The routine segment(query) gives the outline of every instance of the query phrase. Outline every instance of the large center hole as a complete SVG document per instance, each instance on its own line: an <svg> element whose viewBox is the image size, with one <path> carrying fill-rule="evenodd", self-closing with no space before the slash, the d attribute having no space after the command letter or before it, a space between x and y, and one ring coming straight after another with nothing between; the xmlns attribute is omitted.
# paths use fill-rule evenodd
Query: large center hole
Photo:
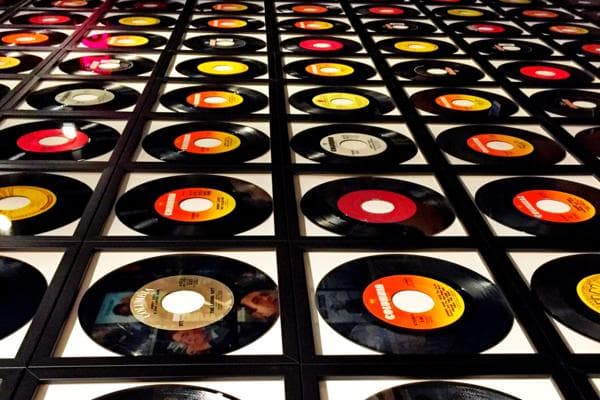
<svg viewBox="0 0 600 400"><path fill-rule="evenodd" d="M116 60L108 60L110 61L105 61L99 64L98 67L99 69L104 70L114 70L120 68L120 62Z"/></svg>
<svg viewBox="0 0 600 400"><path fill-rule="evenodd" d="M541 210L549 213L560 214L566 213L570 211L571 207L567 204L563 202L549 199L545 199L537 202L536 207Z"/></svg>
<svg viewBox="0 0 600 400"><path fill-rule="evenodd" d="M436 75L447 75L447 70L440 68L429 68L431 69L427 69L427 71L429 74Z"/></svg>
<svg viewBox="0 0 600 400"><path fill-rule="evenodd" d="M396 207L391 202L382 200L375 199L373 200L369 200L362 203L361 207L364 211L375 214L386 214L392 212Z"/></svg>
<svg viewBox="0 0 600 400"><path fill-rule="evenodd" d="M189 198L179 203L179 207L185 211L190 212L202 212L208 210L212 208L214 204L211 200L204 198Z"/></svg>
<svg viewBox="0 0 600 400"><path fill-rule="evenodd" d="M409 49L420 50L420 49L424 49L425 47L424 45L420 44L411 44L407 47L409 47Z"/></svg>
<svg viewBox="0 0 600 400"><path fill-rule="evenodd" d="M348 140L343 140L340 144L340 146L346 149L350 150L359 151L368 148L368 144L365 142L360 140L350 139Z"/></svg>
<svg viewBox="0 0 600 400"><path fill-rule="evenodd" d="M332 73L330 74L338 73L340 72L340 68L334 67L323 67L319 70L323 73Z"/></svg>
<svg viewBox="0 0 600 400"><path fill-rule="evenodd" d="M28 206L31 202L29 198L21 196L11 196L0 199L0 211L9 211L19 209Z"/></svg>
<svg viewBox="0 0 600 400"><path fill-rule="evenodd" d="M574 105L579 108L589 109L593 109L596 107L596 103L588 101L580 100L578 100L573 102Z"/></svg>
<svg viewBox="0 0 600 400"><path fill-rule="evenodd" d="M46 137L39 140L39 144L50 147L53 146L58 146L63 145L69 142L69 138L62 136L48 136L50 137Z"/></svg>
<svg viewBox="0 0 600 400"><path fill-rule="evenodd" d="M92 102L98 100L98 96L93 94L78 94L74 96L73 95L73 100L77 101L78 102Z"/></svg>
<svg viewBox="0 0 600 400"><path fill-rule="evenodd" d="M332 104L338 106L349 106L355 103L352 100L344 98L335 98L331 100L331 102Z"/></svg>
<svg viewBox="0 0 600 400"><path fill-rule="evenodd" d="M221 140L214 138L201 138L203 139L199 139L194 142L194 145L198 147L208 148L212 148L220 146L223 142Z"/></svg>
<svg viewBox="0 0 600 400"><path fill-rule="evenodd" d="M119 44L134 44L135 42L135 40L130 38L118 38L117 40L116 38L116 43Z"/></svg>
<svg viewBox="0 0 600 400"><path fill-rule="evenodd" d="M501 141L491 141L487 143L486 144L486 148L487 147L494 150L503 151L509 151L515 148L514 147L513 145L509 143Z"/></svg>
<svg viewBox="0 0 600 400"><path fill-rule="evenodd" d="M413 290L404 290L398 292L392 296L392 302L394 306L403 311L410 313L423 313L431 310L435 305L434 300L428 295L422 292Z"/></svg>
<svg viewBox="0 0 600 400"><path fill-rule="evenodd" d="M462 107L469 108L474 106L474 104L471 100L465 99L455 99L457 100L452 100L452 104L458 107Z"/></svg>
<svg viewBox="0 0 600 400"><path fill-rule="evenodd" d="M221 104L226 102L228 100L223 97L213 96L209 96L211 97L206 97L204 100L204 102L211 104Z"/></svg>
<svg viewBox="0 0 600 400"><path fill-rule="evenodd" d="M180 290L167 294L162 300L162 306L165 310L174 314L182 314L191 313L201 308L205 303L205 298L201 294L194 291L186 290Z"/></svg>
<svg viewBox="0 0 600 400"><path fill-rule="evenodd" d="M34 37L26 36L25 37L21 37L17 38L16 42L30 42L35 41L35 39Z"/></svg>
<svg viewBox="0 0 600 400"><path fill-rule="evenodd" d="M217 65L212 68L216 71L229 71L233 70L233 67L229 65Z"/></svg>
<svg viewBox="0 0 600 400"><path fill-rule="evenodd" d="M313 47L320 48L330 48L332 45L328 43L317 43L313 45L315 46Z"/></svg>

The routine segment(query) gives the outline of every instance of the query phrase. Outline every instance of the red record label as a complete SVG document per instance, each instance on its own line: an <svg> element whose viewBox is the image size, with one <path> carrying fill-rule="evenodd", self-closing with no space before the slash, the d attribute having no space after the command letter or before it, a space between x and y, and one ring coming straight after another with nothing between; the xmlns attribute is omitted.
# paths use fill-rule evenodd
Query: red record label
<svg viewBox="0 0 600 400"><path fill-rule="evenodd" d="M338 199L337 206L342 213L354 219L370 223L392 223L405 221L415 215L417 211L417 204L411 199L398 193L384 190L358 190L345 194Z"/></svg>
<svg viewBox="0 0 600 400"><path fill-rule="evenodd" d="M370 13L374 14L383 15L399 15L404 14L404 10L401 9L396 7L372 7L368 9Z"/></svg>
<svg viewBox="0 0 600 400"><path fill-rule="evenodd" d="M600 44L586 44L581 47L583 51L596 55L600 55Z"/></svg>
<svg viewBox="0 0 600 400"><path fill-rule="evenodd" d="M467 26L467 29L481 33L501 33L505 32L505 28L501 26L492 24L471 24Z"/></svg>
<svg viewBox="0 0 600 400"><path fill-rule="evenodd" d="M565 223L576 223L585 221L594 217L596 211L593 205L585 199L570 193L552 190L530 190L517 194L513 199L513 205L521 212L531 217L550 222Z"/></svg>
<svg viewBox="0 0 600 400"><path fill-rule="evenodd" d="M167 7L166 3L159 1L150 1L146 2L136 2L134 6L135 9L164 9Z"/></svg>
<svg viewBox="0 0 600 400"><path fill-rule="evenodd" d="M526 76L533 78L545 80L562 80L567 79L571 76L569 72L565 70L558 68L547 66L532 65L520 68L520 73Z"/></svg>
<svg viewBox="0 0 600 400"><path fill-rule="evenodd" d="M63 129L45 129L36 131L30 132L18 138L16 143L18 147L27 152L42 153L49 153L71 151L80 149L86 145L89 141L89 137L83 132L75 130L71 131Z"/></svg>
<svg viewBox="0 0 600 400"><path fill-rule="evenodd" d="M327 12L328 11L327 7L322 6L318 5L297 5L299 6L294 6L293 5L292 10L297 13L308 14L322 14Z"/></svg>
<svg viewBox="0 0 600 400"><path fill-rule="evenodd" d="M334 40L320 39L311 39L307 40L304 40L299 43L299 46L304 49L314 51L336 51L340 50L344 47L342 43Z"/></svg>
<svg viewBox="0 0 600 400"><path fill-rule="evenodd" d="M221 218L232 212L236 206L236 201L230 194L216 189L197 187L192 187L173 190L158 197L154 205L155 211L165 218L183 222L203 222Z"/></svg>
<svg viewBox="0 0 600 400"><path fill-rule="evenodd" d="M28 19L30 23L35 24L49 25L64 24L70 22L71 18L67 16L63 15L36 15L38 16L33 16Z"/></svg>
<svg viewBox="0 0 600 400"><path fill-rule="evenodd" d="M84 7L88 5L88 1L84 0L58 0L60 1L55 1L50 4L55 7Z"/></svg>
<svg viewBox="0 0 600 400"><path fill-rule="evenodd" d="M556 13L548 10L526 10L522 12L522 15L529 17L540 18L556 18L560 15Z"/></svg>

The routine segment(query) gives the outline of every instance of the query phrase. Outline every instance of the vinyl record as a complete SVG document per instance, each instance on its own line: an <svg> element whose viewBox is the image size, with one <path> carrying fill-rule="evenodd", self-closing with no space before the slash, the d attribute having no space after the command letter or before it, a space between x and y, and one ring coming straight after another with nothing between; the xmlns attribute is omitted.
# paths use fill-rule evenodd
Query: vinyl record
<svg viewBox="0 0 600 400"><path fill-rule="evenodd" d="M472 66L466 64L440 60L428 60L420 60L403 62L393 65L392 70L399 76L412 81L450 84L459 85L477 82L483 78L484 74L478 69Z"/></svg>
<svg viewBox="0 0 600 400"><path fill-rule="evenodd" d="M314 3L298 3L278 5L277 10L278 14L287 14L320 16L327 16L338 15L342 13L342 9L336 5L328 4Z"/></svg>
<svg viewBox="0 0 600 400"><path fill-rule="evenodd" d="M32 55L24 53L14 52L0 52L0 73L5 74L19 73L31 70L37 66L42 60L42 58L36 55Z"/></svg>
<svg viewBox="0 0 600 400"><path fill-rule="evenodd" d="M255 31L263 27L264 27L264 22L254 18L238 17L203 17L191 21L191 25L199 29L208 31L231 32L242 32Z"/></svg>
<svg viewBox="0 0 600 400"><path fill-rule="evenodd" d="M415 255L399 254L388 254L359 258L345 263L330 271L319 283L316 289L315 303L321 316L336 332L362 346L388 354L475 354L486 350L502 341L512 328L513 315L501 291L490 281L472 270L442 259Z"/></svg>
<svg viewBox="0 0 600 400"><path fill-rule="evenodd" d="M484 8L466 7L460 7L453 6L449 7L440 7L433 10L434 14L444 18L455 20L464 20L485 19L492 20L500 18L496 13L490 11Z"/></svg>
<svg viewBox="0 0 600 400"><path fill-rule="evenodd" d="M0 130L0 159L5 160L70 160L79 161L93 158L109 152L114 148L120 136L117 131L106 125L84 120L47 120L17 125Z"/></svg>
<svg viewBox="0 0 600 400"><path fill-rule="evenodd" d="M262 110L268 105L268 97L258 91L237 86L227 85L203 85L201 86L191 86L173 90L164 94L160 98L160 103L170 109L179 112L186 112L206 114L224 113L247 114Z"/></svg>
<svg viewBox="0 0 600 400"><path fill-rule="evenodd" d="M184 61L176 65L175 69L183 75L194 78L209 78L222 80L225 79L251 79L266 74L268 69L265 63L250 58L232 57L205 57L201 58L195 58Z"/></svg>
<svg viewBox="0 0 600 400"><path fill-rule="evenodd" d="M437 137L436 141L442 150L460 159L478 164L512 167L537 167L554 165L564 159L566 152L561 146L549 138L545 136L525 130L503 126L485 125L470 125L447 129Z"/></svg>
<svg viewBox="0 0 600 400"><path fill-rule="evenodd" d="M531 61L521 61L519 62L510 62L497 67L500 73L510 78L529 83L539 83L547 85L572 87L577 86L587 86L594 80L594 76L583 70L562 64L545 62Z"/></svg>
<svg viewBox="0 0 600 400"><path fill-rule="evenodd" d="M517 230L539 236L571 238L584 237L589 237L600 232L600 214L596 211L600 209L600 190L575 182L552 178L528 177L515 177L496 180L486 184L477 191L475 200L480 210L491 218L505 225Z"/></svg>
<svg viewBox="0 0 600 400"><path fill-rule="evenodd" d="M206 2L198 4L196 8L199 12L212 14L216 13L229 14L254 14L263 12L263 7L256 4L246 2L236 1L231 1L229 2Z"/></svg>
<svg viewBox="0 0 600 400"><path fill-rule="evenodd" d="M567 51L576 55L580 57L584 57L590 60L600 60L600 40L595 40L590 39L586 40L581 40L564 43L562 45Z"/></svg>
<svg viewBox="0 0 600 400"><path fill-rule="evenodd" d="M92 190L85 184L75 179L60 175L33 172L31 173L13 173L0 175L0 198L3 206L0 210L2 225L0 232L0 236L25 235L33 235L54 230L70 223L80 218L92 194Z"/></svg>
<svg viewBox="0 0 600 400"><path fill-rule="evenodd" d="M445 118L450 120L471 121L485 121L493 119L502 119L510 116L518 111L518 106L512 101L505 97L493 93L463 88L437 88L420 91L415 93L410 98L414 105L419 109Z"/></svg>
<svg viewBox="0 0 600 400"><path fill-rule="evenodd" d="M77 9L87 9L96 8L103 4L103 2L99 0L40 0L32 2L35 7L46 8L54 8Z"/></svg>
<svg viewBox="0 0 600 400"><path fill-rule="evenodd" d="M213 354L225 354L245 346L254 341L267 332L278 319L279 310L277 285L266 274L250 265L234 259L220 256L203 254L173 254L143 259L121 267L103 276L86 291L79 306L78 314L82 329L98 344L118 354L133 356L174 355L199 356ZM184 312L176 312L181 306Z"/></svg>
<svg viewBox="0 0 600 400"><path fill-rule="evenodd" d="M32 107L41 110L70 111L84 110L101 111L114 111L126 108L135 105L140 94L135 90L128 87L107 82L95 81L89 81L72 84L65 84L46 88L35 91L27 95L26 102Z"/></svg>
<svg viewBox="0 0 600 400"><path fill-rule="evenodd" d="M567 21L575 18L570 14L556 9L527 7L528 8L521 8L510 10L507 14L511 17L527 21L549 21L560 20Z"/></svg>
<svg viewBox="0 0 600 400"><path fill-rule="evenodd" d="M152 385L136 387L115 392L99 397L93 400L113 400L136 399L170 400L181 399L216 400L240 400L227 394L210 389L201 387L184 385L170 385Z"/></svg>
<svg viewBox="0 0 600 400"><path fill-rule="evenodd" d="M598 38L600 35L600 29L594 27L590 25L578 24L569 22L565 23L553 22L547 22L538 24L532 25L531 29L536 33L548 35L553 38L566 39L579 39Z"/></svg>
<svg viewBox="0 0 600 400"><path fill-rule="evenodd" d="M409 20L391 20L387 19L385 20L375 20L367 22L364 25L367 30L378 33L387 34L416 35L427 35L435 32L438 29L432 25L427 23Z"/></svg>
<svg viewBox="0 0 600 400"><path fill-rule="evenodd" d="M2 285L2 290L0 298L0 313L3 317L0 321L0 339L3 339L17 331L33 318L41 302L47 288L46 280L42 273L32 266L19 260L4 256L0 256L0 282Z"/></svg>
<svg viewBox="0 0 600 400"><path fill-rule="evenodd" d="M143 32L138 33L137 31L121 31L117 32L108 32L92 34L82 39L81 43L88 48L97 49L154 49L163 46L167 43L167 39L163 36L151 34Z"/></svg>
<svg viewBox="0 0 600 400"><path fill-rule="evenodd" d="M382 391L366 399L367 400L430 400L437 399L468 400L520 400L517 398L495 390L480 386L457 382L433 381L427 381L402 385L390 388Z"/></svg>
<svg viewBox="0 0 600 400"><path fill-rule="evenodd" d="M303 59L286 64L282 70L289 75L307 82L322 84L347 84L363 82L372 77L376 74L375 69L364 63L343 59L323 58L313 59Z"/></svg>
<svg viewBox="0 0 600 400"><path fill-rule="evenodd" d="M248 53L252 53L265 48L267 44L262 40L248 36L234 35L223 35L219 35L197 36L184 40L183 45L195 51L208 54L225 55Z"/></svg>
<svg viewBox="0 0 600 400"><path fill-rule="evenodd" d="M390 53L392 53L409 57L426 58L437 58L451 55L457 52L458 48L449 42L425 38L413 38L407 37L405 38L400 38L386 39L379 42L377 44L380 49Z"/></svg>
<svg viewBox="0 0 600 400"><path fill-rule="evenodd" d="M335 124L333 125L321 125L304 130L293 136L290 143L291 148L297 153L310 160L324 164L353 165L364 165L368 162L374 165L384 165L393 166L411 159L417 152L417 147L411 139L397 132L387 129L372 126L353 124Z"/></svg>
<svg viewBox="0 0 600 400"><path fill-rule="evenodd" d="M305 18L296 18L283 20L278 25L278 29L289 32L308 34L313 33L321 34L338 33L342 33L350 30L352 28L348 24L331 19L319 18Z"/></svg>
<svg viewBox="0 0 600 400"><path fill-rule="evenodd" d="M88 18L85 16L80 14L60 12L46 12L42 13L30 13L17 15L9 19L12 24L23 25L78 25L84 22Z"/></svg>
<svg viewBox="0 0 600 400"><path fill-rule="evenodd" d="M216 122L197 122L173 125L154 131L144 138L142 145L145 151L154 157L163 161L178 163L211 165L218 164L236 164L254 159L266 153L270 147L269 137L262 132L251 127L231 123L214 121Z"/></svg>
<svg viewBox="0 0 600 400"><path fill-rule="evenodd" d="M330 181L317 186L308 191L301 199L301 208L304 215L311 221L322 228L341 235L356 237L369 237L401 239L407 237L420 237L437 234L451 225L455 218L448 202L442 195L424 186L402 180L371 177L358 177ZM383 207L370 207L379 204Z"/></svg>
<svg viewBox="0 0 600 400"><path fill-rule="evenodd" d="M549 57L553 54L553 50L545 46L533 42L513 39L485 39L476 41L471 44L472 49L483 55L496 59L532 59L537 60Z"/></svg>
<svg viewBox="0 0 600 400"><path fill-rule="evenodd" d="M485 21L479 22L474 22L467 21L449 24L449 28L455 32L461 34L480 36L507 37L518 36L522 34L521 30L511 25Z"/></svg>
<svg viewBox="0 0 600 400"><path fill-rule="evenodd" d="M281 43L282 48L288 51L298 54L302 54L314 56L340 56L353 54L361 50L362 46L357 42L347 39L336 37L301 36L283 40Z"/></svg>
<svg viewBox="0 0 600 400"><path fill-rule="evenodd" d="M144 28L146 29L163 28L171 27L175 25L176 19L162 15L125 14L119 14L121 15L116 15L106 18L101 19L100 21L103 25L112 27L135 28Z"/></svg>
<svg viewBox="0 0 600 400"><path fill-rule="evenodd" d="M133 0L129 1L119 1L115 3L116 7L123 10L150 11L174 11L183 8L183 4L179 2L174 1L160 0Z"/></svg>
<svg viewBox="0 0 600 400"><path fill-rule="evenodd" d="M545 111L567 117L572 118L583 118L597 121L600 116L600 94L595 92L579 90L572 90L566 89L564 90L551 90L543 91L533 94L530 98L533 103L537 105Z"/></svg>
<svg viewBox="0 0 600 400"><path fill-rule="evenodd" d="M11 30L9 31L3 31L0 37L0 44L4 46L27 47L52 46L63 42L67 37L67 35L61 32L57 32L46 30Z"/></svg>
<svg viewBox="0 0 600 400"><path fill-rule="evenodd" d="M600 283L600 254L578 254L557 258L545 263L536 270L531 279L531 289L533 293L539 300L547 312L554 318L575 331L600 342L600 308L597 297L597 288Z"/></svg>
<svg viewBox="0 0 600 400"><path fill-rule="evenodd" d="M10 92L10 88L7 87L7 86L0 84L0 98L4 97L6 95Z"/></svg>
<svg viewBox="0 0 600 400"><path fill-rule="evenodd" d="M166 237L185 237L204 238L227 237L246 231L259 225L272 214L272 200L268 193L254 184L238 179L214 175L195 175L174 176L153 180L140 185L128 191L118 199L115 210L117 217L130 228L146 235ZM205 203L210 203L210 208L205 209Z"/></svg>
<svg viewBox="0 0 600 400"><path fill-rule="evenodd" d="M596 127L587 129L581 131L576 134L575 139L580 145L595 156L600 158L600 127Z"/></svg>
<svg viewBox="0 0 600 400"><path fill-rule="evenodd" d="M419 16L419 11L415 8L399 6L395 5L388 5L374 6L371 5L367 6L360 6L353 9L356 14L360 16L367 17L376 17L399 18L411 18Z"/></svg>
<svg viewBox="0 0 600 400"><path fill-rule="evenodd" d="M59 68L65 73L73 75L92 75L109 76L113 75L136 76L151 72L155 65L154 61L146 58L119 54L95 54L71 59L64 61L59 64Z"/></svg>
<svg viewBox="0 0 600 400"><path fill-rule="evenodd" d="M390 97L379 92L370 90L352 87L342 87L329 86L302 90L290 96L289 101L292 106L307 113L317 115L326 115L337 116L348 119L353 119L367 118L386 114L394 109L394 105Z"/></svg>

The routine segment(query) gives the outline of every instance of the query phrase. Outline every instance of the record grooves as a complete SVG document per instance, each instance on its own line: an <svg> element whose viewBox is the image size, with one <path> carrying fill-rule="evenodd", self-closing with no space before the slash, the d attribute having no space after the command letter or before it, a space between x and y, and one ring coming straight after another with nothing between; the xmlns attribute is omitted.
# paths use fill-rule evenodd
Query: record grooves
<svg viewBox="0 0 600 400"><path fill-rule="evenodd" d="M437 399L468 400L520 400L520 399L504 393L481 386L457 382L431 381L426 381L401 385L379 392L365 400L430 400Z"/></svg>

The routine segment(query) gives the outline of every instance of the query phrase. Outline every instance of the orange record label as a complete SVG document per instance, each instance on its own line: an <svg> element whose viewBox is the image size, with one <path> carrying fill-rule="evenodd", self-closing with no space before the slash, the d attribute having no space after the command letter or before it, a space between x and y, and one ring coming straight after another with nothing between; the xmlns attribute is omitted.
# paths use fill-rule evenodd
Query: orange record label
<svg viewBox="0 0 600 400"><path fill-rule="evenodd" d="M482 111L491 108L492 103L486 99L481 97L464 94L448 94L446 95L439 96L435 99L435 103L440 106L449 109L459 111Z"/></svg>
<svg viewBox="0 0 600 400"><path fill-rule="evenodd" d="M203 108L227 108L236 106L242 104L244 100L243 97L235 93L223 91L204 91L190 94L186 98L186 102L194 107Z"/></svg>
<svg viewBox="0 0 600 400"><path fill-rule="evenodd" d="M174 145L179 149L186 152L196 154L217 154L231 151L239 147L241 143L240 139L236 136L226 132L216 131L194 131L178 136L174 141Z"/></svg>
<svg viewBox="0 0 600 400"><path fill-rule="evenodd" d="M223 60L219 60L217 61L210 61L201 63L197 65L197 69L201 72L206 74L217 75L232 75L244 73L248 71L249 67L245 64L240 62Z"/></svg>
<svg viewBox="0 0 600 400"><path fill-rule="evenodd" d="M484 133L482 134L474 135L467 140L467 145L475 151L493 156L504 157L519 157L527 155L534 151L534 146L529 142L514 136L499 134Z"/></svg>
<svg viewBox="0 0 600 400"><path fill-rule="evenodd" d="M350 75L354 72L354 69L350 66L344 64L336 63L316 63L305 66L305 71L310 74L318 76L333 77L338 77Z"/></svg>
<svg viewBox="0 0 600 400"><path fill-rule="evenodd" d="M600 313L600 274L594 274L586 277L579 281L576 288L578 296L583 303L593 311L596 313Z"/></svg>
<svg viewBox="0 0 600 400"><path fill-rule="evenodd" d="M237 3L220 3L222 4L217 4L212 6L212 9L216 11L232 12L236 12L243 11L247 10L248 8L246 5Z"/></svg>
<svg viewBox="0 0 600 400"><path fill-rule="evenodd" d="M313 104L323 108L334 110L354 110L361 109L369 105L369 99L363 96L352 93L334 92L327 93L323 93L315 96L312 99Z"/></svg>
<svg viewBox="0 0 600 400"><path fill-rule="evenodd" d="M21 61L17 58L0 56L0 70L3 69L7 69L15 67L19 65L20 65Z"/></svg>
<svg viewBox="0 0 600 400"><path fill-rule="evenodd" d="M559 14L556 13L548 10L526 10L522 12L522 15L529 17L540 18L554 18L558 17Z"/></svg>
<svg viewBox="0 0 600 400"><path fill-rule="evenodd" d="M469 9L450 9L452 10L448 10L448 14L455 16L472 17L478 17L484 15L481 11Z"/></svg>
<svg viewBox="0 0 600 400"><path fill-rule="evenodd" d="M551 32L554 32L563 34L574 35L583 35L589 33L589 30L585 28L577 26L565 25L554 25L549 28Z"/></svg>
<svg viewBox="0 0 600 400"><path fill-rule="evenodd" d="M119 23L123 25L134 26L147 26L156 25L160 23L160 19L152 17L138 16L134 16L130 17L125 17L118 20Z"/></svg>
<svg viewBox="0 0 600 400"><path fill-rule="evenodd" d="M438 329L452 324L461 318L465 310L465 304L461 295L453 288L438 280L422 276L412 275L394 275L381 278L372 282L363 292L363 304L373 316L391 325L402 328L422 330ZM417 292L422 297L429 297L430 304L425 307L415 304L405 304L402 299L403 295Z"/></svg>
<svg viewBox="0 0 600 400"><path fill-rule="evenodd" d="M26 33L18 33L6 35L1 38L2 42L9 44L21 45L38 44L43 43L49 40L49 36L39 33L30 32Z"/></svg>
<svg viewBox="0 0 600 400"><path fill-rule="evenodd" d="M219 190L208 188L185 188L171 191L162 195L156 200L154 205L155 211L165 218L183 222L203 222L213 220L224 217L230 213L235 209L236 203L235 199L229 194Z"/></svg>
<svg viewBox="0 0 600 400"><path fill-rule="evenodd" d="M232 29L245 27L247 24L247 22L243 20L237 19L213 19L215 20L210 20L208 23L209 26L217 28Z"/></svg>
<svg viewBox="0 0 600 400"><path fill-rule="evenodd" d="M297 13L310 14L322 14L327 12L328 10L326 7L317 5L298 5L292 7L292 10Z"/></svg>
<svg viewBox="0 0 600 400"><path fill-rule="evenodd" d="M87 5L89 3L85 0L61 0L57 1L51 2L52 6L59 7L83 7Z"/></svg>
<svg viewBox="0 0 600 400"><path fill-rule="evenodd" d="M521 212L531 217L549 222L566 223L577 223L589 220L595 216L595 207L588 201L576 195L564 192L551 190L529 190L517 194L513 199L513 205Z"/></svg>
<svg viewBox="0 0 600 400"><path fill-rule="evenodd" d="M394 47L400 50L409 52L422 53L432 52L438 50L439 46L435 44L430 42L418 41L401 41L394 44Z"/></svg>
<svg viewBox="0 0 600 400"><path fill-rule="evenodd" d="M54 193L41 187L29 186L7 186L0 188L0 200L12 198L16 200L22 200L14 205L10 205L0 208L0 215L3 215L12 221L27 219L41 214L47 211L55 205L57 198ZM26 199L28 201L22 202Z"/></svg>
<svg viewBox="0 0 600 400"><path fill-rule="evenodd" d="M117 36L112 36L108 38L107 43L108 45L118 47L133 47L145 45L149 42L148 38L142 36L130 35L115 35Z"/></svg>
<svg viewBox="0 0 600 400"><path fill-rule="evenodd" d="M313 20L301 20L303 21L298 21L293 24L296 28L300 29L311 30L324 30L333 28L333 24L330 23L325 21Z"/></svg>

